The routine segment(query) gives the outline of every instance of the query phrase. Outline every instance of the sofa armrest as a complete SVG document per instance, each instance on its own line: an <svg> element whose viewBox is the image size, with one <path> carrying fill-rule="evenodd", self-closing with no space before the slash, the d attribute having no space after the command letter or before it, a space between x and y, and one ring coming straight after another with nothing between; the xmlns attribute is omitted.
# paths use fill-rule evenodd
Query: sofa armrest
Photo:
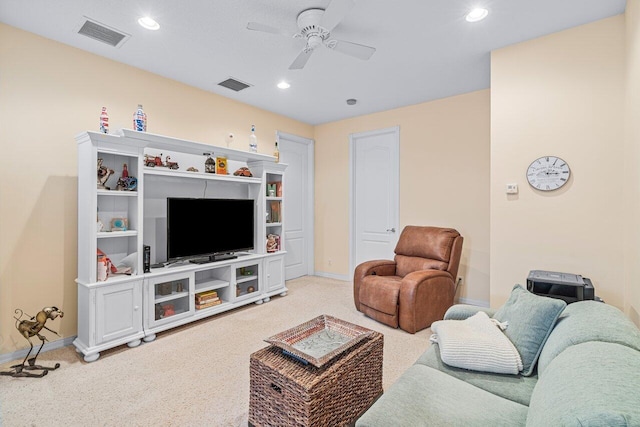
<svg viewBox="0 0 640 427"><path fill-rule="evenodd" d="M390 276L395 275L396 269L396 262L391 260L372 260L359 264L354 271L353 287L354 303L358 311L360 311L359 289L363 278L373 274L383 276Z"/></svg>
<svg viewBox="0 0 640 427"><path fill-rule="evenodd" d="M474 315L478 312L482 311L488 314L489 317L492 317L497 310L485 307L476 306L464 304L456 304L447 310L444 316L444 320L463 320Z"/></svg>

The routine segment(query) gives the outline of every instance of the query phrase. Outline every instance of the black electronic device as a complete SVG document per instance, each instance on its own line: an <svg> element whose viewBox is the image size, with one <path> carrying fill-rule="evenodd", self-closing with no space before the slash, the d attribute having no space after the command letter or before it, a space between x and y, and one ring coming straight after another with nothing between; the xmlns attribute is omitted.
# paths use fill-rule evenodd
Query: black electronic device
<svg viewBox="0 0 640 427"><path fill-rule="evenodd" d="M255 210L255 201L251 199L220 199L198 198L167 198L167 257L169 262L185 260L196 263L205 263L227 259L236 258L235 252L254 250Z"/></svg>
<svg viewBox="0 0 640 427"><path fill-rule="evenodd" d="M590 279L581 276L576 274L557 272L538 270L531 270L527 279L527 289L534 294L561 299L568 303L571 303L584 300L600 300L595 295L594 287Z"/></svg>
<svg viewBox="0 0 640 427"><path fill-rule="evenodd" d="M150 272L150 246L144 244L143 249L143 262L144 272L146 273Z"/></svg>

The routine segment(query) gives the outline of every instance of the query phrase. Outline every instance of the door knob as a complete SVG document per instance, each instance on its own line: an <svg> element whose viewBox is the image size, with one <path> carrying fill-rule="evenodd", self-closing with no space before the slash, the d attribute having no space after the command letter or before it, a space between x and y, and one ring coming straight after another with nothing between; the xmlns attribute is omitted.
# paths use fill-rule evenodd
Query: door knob
<svg viewBox="0 0 640 427"><path fill-rule="evenodd" d="M388 232L396 233L394 232L396 232L395 228L391 228L386 230Z"/></svg>

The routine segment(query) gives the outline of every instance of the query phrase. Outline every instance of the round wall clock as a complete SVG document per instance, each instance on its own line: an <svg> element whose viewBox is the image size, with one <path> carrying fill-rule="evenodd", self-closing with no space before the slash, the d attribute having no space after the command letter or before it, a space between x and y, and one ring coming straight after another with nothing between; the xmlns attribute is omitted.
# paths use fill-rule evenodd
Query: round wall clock
<svg viewBox="0 0 640 427"><path fill-rule="evenodd" d="M552 191L560 188L567 183L570 176L570 170L568 165L565 161L558 157L552 156L543 156L533 161L529 166L527 170L527 179L530 185L535 188L542 191Z"/></svg>

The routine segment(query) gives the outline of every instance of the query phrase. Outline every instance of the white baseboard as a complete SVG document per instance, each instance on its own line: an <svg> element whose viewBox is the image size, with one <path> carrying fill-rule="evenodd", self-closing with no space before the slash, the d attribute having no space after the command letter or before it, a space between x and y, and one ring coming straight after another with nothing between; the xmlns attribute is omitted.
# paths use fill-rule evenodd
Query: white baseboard
<svg viewBox="0 0 640 427"><path fill-rule="evenodd" d="M56 349L62 348L72 344L76 337L77 336L72 336L50 342L46 342L40 354ZM2 364L13 360L17 360L24 359L28 352L29 348L24 349L15 351L15 352L3 354L0 355L0 364ZM41 343L34 343L33 356L36 353Z"/></svg>
<svg viewBox="0 0 640 427"><path fill-rule="evenodd" d="M350 281L353 279L352 278L346 275L341 275L333 273L316 271L314 274L316 276L322 277L339 280L346 281Z"/></svg>
<svg viewBox="0 0 640 427"><path fill-rule="evenodd" d="M488 301L478 300L466 298L458 298L458 303L462 304L466 304L476 306L488 308L490 307L490 305Z"/></svg>

